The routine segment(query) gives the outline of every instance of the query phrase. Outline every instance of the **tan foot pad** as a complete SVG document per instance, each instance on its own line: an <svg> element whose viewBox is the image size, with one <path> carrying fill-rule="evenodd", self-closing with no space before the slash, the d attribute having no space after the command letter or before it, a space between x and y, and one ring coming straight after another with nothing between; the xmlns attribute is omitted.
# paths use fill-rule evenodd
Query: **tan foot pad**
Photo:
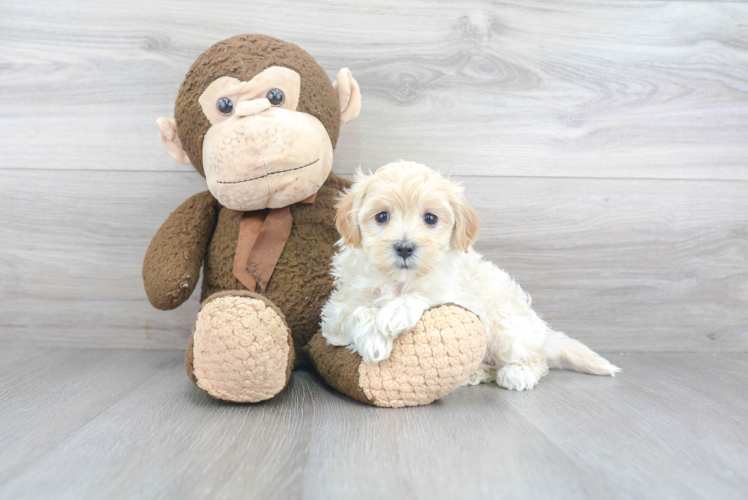
<svg viewBox="0 0 748 500"><path fill-rule="evenodd" d="M486 349L485 329L476 315L458 306L444 305L427 311L412 331L399 337L394 343L391 355L388 359L379 363L362 364L360 355L345 348L328 345L320 333L316 334L310 343L310 357L322 377L333 387L353 398L366 403L384 407L418 406L428 404L444 396L460 386L473 374L483 359Z"/></svg>
<svg viewBox="0 0 748 500"><path fill-rule="evenodd" d="M412 331L399 337L394 344L390 358L379 363L366 363L359 366L360 384L367 397L377 406L396 407L424 405L444 396L463 384L475 371L484 357L486 349L486 337L484 328L477 316L458 306L449 305L435 308L426 312Z"/></svg>
<svg viewBox="0 0 748 500"><path fill-rule="evenodd" d="M287 384L293 359L290 331L281 315L269 304L259 298L221 294L205 302L199 312L191 342L193 374L196 385L213 397L223 400L237 402L257 402L269 399L279 393Z"/></svg>

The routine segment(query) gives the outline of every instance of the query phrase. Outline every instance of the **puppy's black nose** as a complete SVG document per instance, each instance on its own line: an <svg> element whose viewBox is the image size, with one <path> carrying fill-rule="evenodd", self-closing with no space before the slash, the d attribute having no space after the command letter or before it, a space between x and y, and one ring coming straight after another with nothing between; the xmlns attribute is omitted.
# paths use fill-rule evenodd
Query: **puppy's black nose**
<svg viewBox="0 0 748 500"><path fill-rule="evenodd" d="M416 246L414 243L407 241L400 241L395 244L394 248L396 252L402 259L406 259L412 255L416 248Z"/></svg>

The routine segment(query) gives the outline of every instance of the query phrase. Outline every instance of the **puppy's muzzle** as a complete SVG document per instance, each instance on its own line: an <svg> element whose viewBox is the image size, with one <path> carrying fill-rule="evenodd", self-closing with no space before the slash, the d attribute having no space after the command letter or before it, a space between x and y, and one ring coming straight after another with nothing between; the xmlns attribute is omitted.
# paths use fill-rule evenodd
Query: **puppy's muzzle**
<svg viewBox="0 0 748 500"><path fill-rule="evenodd" d="M407 264L408 259L412 257L417 247L413 242L400 240L393 245L393 248L397 256L401 258L404 262L404 268L410 267Z"/></svg>

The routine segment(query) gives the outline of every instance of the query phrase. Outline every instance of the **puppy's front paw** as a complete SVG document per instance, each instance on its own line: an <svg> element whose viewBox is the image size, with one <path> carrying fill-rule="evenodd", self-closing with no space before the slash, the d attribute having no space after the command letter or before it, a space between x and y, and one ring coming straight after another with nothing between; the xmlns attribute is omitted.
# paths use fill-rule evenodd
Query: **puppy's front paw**
<svg viewBox="0 0 748 500"><path fill-rule="evenodd" d="M390 356L393 346L393 338L386 337L376 332L369 335L363 336L354 342L355 349L361 355L363 363L377 363L386 359Z"/></svg>
<svg viewBox="0 0 748 500"><path fill-rule="evenodd" d="M376 317L376 325L379 332L386 337L394 339L399 335L413 329L422 316L428 305L424 300L412 297L400 297L386 304L378 313Z"/></svg>
<svg viewBox="0 0 748 500"><path fill-rule="evenodd" d="M508 365L499 369L496 374L496 383L501 387L506 389L520 391L533 389L539 383L539 377L534 373L530 367L517 365Z"/></svg>
<svg viewBox="0 0 748 500"><path fill-rule="evenodd" d="M351 344L355 351L361 355L363 362L368 363L372 362L376 363L389 357L394 339L383 336L377 329L376 322L377 310L371 308L359 307L352 314Z"/></svg>

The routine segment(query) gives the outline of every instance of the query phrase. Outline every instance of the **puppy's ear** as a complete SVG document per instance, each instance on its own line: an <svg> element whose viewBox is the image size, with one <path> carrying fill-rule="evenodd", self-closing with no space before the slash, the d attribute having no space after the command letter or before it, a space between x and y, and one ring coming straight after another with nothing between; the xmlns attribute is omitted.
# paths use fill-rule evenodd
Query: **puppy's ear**
<svg viewBox="0 0 748 500"><path fill-rule="evenodd" d="M336 205L336 212L335 223L345 245L350 246L358 246L361 241L361 234L358 222L358 211L356 207L358 204L358 188L354 185L351 189L347 190Z"/></svg>
<svg viewBox="0 0 748 500"><path fill-rule="evenodd" d="M455 216L455 224L453 236L455 245L462 251L466 253L475 241L478 235L480 220L476 212L468 203L464 195L461 192L452 206Z"/></svg>

